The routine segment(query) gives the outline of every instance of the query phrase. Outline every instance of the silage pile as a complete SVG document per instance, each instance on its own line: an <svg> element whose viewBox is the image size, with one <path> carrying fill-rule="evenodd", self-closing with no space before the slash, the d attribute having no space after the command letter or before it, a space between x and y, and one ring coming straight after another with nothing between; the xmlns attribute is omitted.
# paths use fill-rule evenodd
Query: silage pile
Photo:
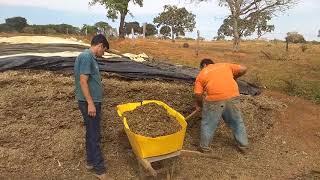
<svg viewBox="0 0 320 180"><path fill-rule="evenodd" d="M129 128L135 133L143 136L156 138L154 137L156 137L169 135L177 132L181 130L181 126L177 120L172 116L168 114L166 109L163 107L155 103L149 103L138 107L132 111L125 112L124 115L126 118Z"/></svg>
<svg viewBox="0 0 320 180"><path fill-rule="evenodd" d="M17 178L21 177L38 178L46 178L49 173L51 177L68 179L77 178L92 178L84 168L84 130L83 123L74 98L74 84L72 75L40 71L9 71L0 74L0 177L8 177ZM185 116L192 112L194 108L192 86L179 82L141 81L128 81L110 77L104 73L103 77L104 93L102 131L103 152L108 163L111 175L117 179L128 179L137 177L137 165L135 159L130 156L131 149L123 129L123 124L116 111L116 106L125 103L147 100L161 100ZM255 142L264 136L274 124L273 114L285 106L281 103L262 95L257 97L241 96L241 104L250 141ZM199 134L200 116L196 116L189 121L184 147L188 149L196 149L199 141ZM215 152L219 153L222 147L230 147L224 143L233 141L228 129L222 124L216 133L212 147L218 147ZM224 150L224 154L229 154Z"/></svg>

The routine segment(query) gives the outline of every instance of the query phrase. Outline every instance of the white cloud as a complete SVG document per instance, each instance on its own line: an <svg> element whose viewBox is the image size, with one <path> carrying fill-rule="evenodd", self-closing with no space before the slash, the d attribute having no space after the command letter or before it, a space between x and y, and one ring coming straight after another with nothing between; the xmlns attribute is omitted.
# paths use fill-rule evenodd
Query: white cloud
<svg viewBox="0 0 320 180"><path fill-rule="evenodd" d="M179 7L186 7L187 10L197 15L204 15L209 14L224 15L227 11L223 8L217 6L217 2L213 1L204 2L198 3L191 3L187 1L189 0L145 0L143 6L144 7L141 7L132 3L129 4L129 8L132 13L138 15L158 14L162 12L163 10L164 5L175 5Z"/></svg>
<svg viewBox="0 0 320 180"><path fill-rule="evenodd" d="M28 0L24 1L20 0L0 0L0 4L4 5L17 6L37 7L49 9L54 10L58 10L74 12L80 12L78 13L84 12L105 13L105 11L102 6L98 6L90 7L89 7L88 3L90 2L86 0Z"/></svg>
<svg viewBox="0 0 320 180"><path fill-rule="evenodd" d="M179 7L186 7L190 11L191 11L195 14L206 14L210 13L221 14L225 14L225 9L218 7L216 2L214 1L203 2L198 4L196 3L191 3L186 0L144 0L143 7L141 7L132 3L129 4L129 8L131 12L135 15L144 15L157 14L163 11L163 6L168 4L171 5L175 5ZM96 5L92 7L88 7L89 0L28 0L24 1L20 0L0 0L0 5L21 6L40 7L54 10L58 10L74 12L87 12L99 14L105 14L105 9L100 5Z"/></svg>

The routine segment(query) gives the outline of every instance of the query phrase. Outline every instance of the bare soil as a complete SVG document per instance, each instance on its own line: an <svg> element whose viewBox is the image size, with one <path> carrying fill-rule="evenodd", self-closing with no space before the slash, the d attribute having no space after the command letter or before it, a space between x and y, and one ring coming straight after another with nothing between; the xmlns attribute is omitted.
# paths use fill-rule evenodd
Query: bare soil
<svg viewBox="0 0 320 180"><path fill-rule="evenodd" d="M96 179L85 169L84 132L83 121L74 98L74 84L72 75L40 71L7 71L0 74L0 179ZM175 173L175 179L319 179L320 159L320 106L299 98L291 97L278 93L268 91L257 97L241 96L241 106L250 141L250 151L244 155L238 152L235 147L230 129L222 121L216 132L211 146L214 154L223 158L219 160L195 156L189 157L180 156ZM144 81L129 81L112 77L104 73L103 78L104 89L102 131L102 149L110 175L116 179L138 179L138 169L137 162L123 129L122 119L117 115L116 106L120 104L145 100L159 100L164 102L186 116L194 110L191 85L178 82ZM199 143L200 114L189 120L183 149L196 150Z"/></svg>
<svg viewBox="0 0 320 180"><path fill-rule="evenodd" d="M155 103L148 103L148 104L137 107L135 110L127 112L124 114L127 120L129 127L134 133L145 136L156 138L154 137L169 135L177 132L181 130L181 126L176 119L168 114L166 109L159 105Z"/></svg>

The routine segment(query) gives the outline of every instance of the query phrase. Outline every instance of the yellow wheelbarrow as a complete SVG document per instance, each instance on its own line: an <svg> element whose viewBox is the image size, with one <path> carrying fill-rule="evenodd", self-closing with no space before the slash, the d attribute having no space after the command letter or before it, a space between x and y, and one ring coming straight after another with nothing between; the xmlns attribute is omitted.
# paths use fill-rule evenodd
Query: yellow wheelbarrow
<svg viewBox="0 0 320 180"><path fill-rule="evenodd" d="M143 166L152 176L157 176L157 173L164 170L155 170L151 165L152 162L160 161L166 159L175 157L180 155L183 145L187 124L184 117L178 112L164 103L160 101L150 100L145 101L118 105L117 108L118 115L123 119L124 129L128 137L130 143L132 147L133 151L137 158L139 162L139 167ZM164 136L155 137L155 138L143 136L135 133L131 131L124 114L126 112L135 110L137 107L142 106L149 103L155 103L165 108L168 114L175 118L182 128L176 133ZM173 173L173 168L174 163L172 163L170 177ZM141 168L140 170L140 176L141 174ZM168 172L167 175L168 178Z"/></svg>

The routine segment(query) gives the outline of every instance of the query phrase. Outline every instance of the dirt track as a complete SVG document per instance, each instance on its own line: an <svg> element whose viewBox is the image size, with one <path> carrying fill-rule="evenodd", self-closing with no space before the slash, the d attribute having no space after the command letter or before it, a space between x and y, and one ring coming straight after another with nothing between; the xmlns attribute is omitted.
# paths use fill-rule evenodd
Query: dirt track
<svg viewBox="0 0 320 180"><path fill-rule="evenodd" d="M65 179L95 179L84 169L84 129L80 114L74 99L72 76L36 71L29 72L13 71L0 73L0 178L25 179L33 179L37 178L46 179L52 178ZM251 148L247 155L239 154L235 148L229 129L222 124L216 133L212 147L216 155L221 156L223 160L218 160L195 157L180 157L176 179L277 179L319 177L316 173L310 171L320 169L319 106L300 99L290 98L286 96L268 93L255 98L245 96L241 98L243 112L246 120ZM162 100L186 116L192 111L192 87L186 84L151 81L126 81L112 78L105 75L103 82L105 95L103 107L103 150L110 174L117 179L138 179L138 168L126 136L123 131L123 125L115 110L117 104L151 99ZM188 125L184 148L193 150L197 148L199 136L199 117L194 117Z"/></svg>

